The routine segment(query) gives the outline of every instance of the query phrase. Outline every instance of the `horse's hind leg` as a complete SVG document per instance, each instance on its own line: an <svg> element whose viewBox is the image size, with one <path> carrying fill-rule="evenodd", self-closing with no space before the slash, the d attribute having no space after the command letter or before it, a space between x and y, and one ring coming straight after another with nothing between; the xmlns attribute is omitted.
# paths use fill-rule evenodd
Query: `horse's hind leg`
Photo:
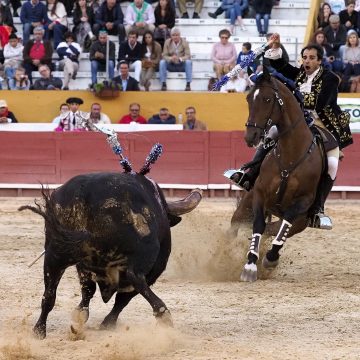
<svg viewBox="0 0 360 360"><path fill-rule="evenodd" d="M240 226L245 223L251 223L253 219L252 211L252 207L253 191L248 192L244 192L241 198L238 202L237 207L231 219L231 227L228 231L229 235L234 238L236 237Z"/></svg>
<svg viewBox="0 0 360 360"><path fill-rule="evenodd" d="M253 232L251 241L249 249L247 256L248 257L248 261L245 265L240 277L242 281L252 282L257 280L257 266L256 264L259 257L259 252L261 237L265 230L266 223L265 222L265 216L263 207L258 203L254 208L254 215Z"/></svg>

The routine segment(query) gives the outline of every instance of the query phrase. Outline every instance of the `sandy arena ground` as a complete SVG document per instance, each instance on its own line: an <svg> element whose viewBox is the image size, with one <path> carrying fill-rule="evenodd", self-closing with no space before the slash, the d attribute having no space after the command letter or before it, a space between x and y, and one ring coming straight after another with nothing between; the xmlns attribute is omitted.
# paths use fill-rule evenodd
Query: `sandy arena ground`
<svg viewBox="0 0 360 360"><path fill-rule="evenodd" d="M42 218L28 211L20 213L16 210L20 205L32 203L32 199L20 199L0 198L0 359L13 360L27 359L126 360L157 359L170 360L241 359L360 359L360 241L359 232L360 202L332 201L328 202L328 213L332 216L335 226L333 231L308 230L290 239L283 250L280 265L271 275L262 273L262 279L254 283L242 283L238 281L248 243L249 232L242 231L234 241L224 236L235 204L234 200L204 200L195 211L183 217L183 221L173 229L173 249L167 270L152 289L165 301L172 314L175 326L172 330L157 326L150 305L138 295L120 315L117 328L113 331L98 331L99 324L112 307L113 299L107 304L102 303L98 291L91 304L89 320L85 327L84 340L75 340L69 335L71 311L80 301L79 286L74 268L67 270L60 284L55 309L49 314L47 339L41 341L33 338L31 330L39 315L43 290L42 260L29 269L26 265L42 251L44 239Z"/></svg>

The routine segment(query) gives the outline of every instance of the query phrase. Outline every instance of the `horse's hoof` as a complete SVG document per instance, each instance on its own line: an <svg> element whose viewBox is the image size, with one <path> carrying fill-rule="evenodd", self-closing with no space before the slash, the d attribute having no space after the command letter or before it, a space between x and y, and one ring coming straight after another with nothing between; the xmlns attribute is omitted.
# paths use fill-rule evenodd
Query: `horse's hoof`
<svg viewBox="0 0 360 360"><path fill-rule="evenodd" d="M35 337L41 340L45 339L46 337L46 326L44 325L35 325L33 329L33 330Z"/></svg>
<svg viewBox="0 0 360 360"><path fill-rule="evenodd" d="M262 260L262 266L267 269L272 269L276 268L279 262L279 259L278 259L274 261L272 261L268 260L267 256L265 255Z"/></svg>
<svg viewBox="0 0 360 360"><path fill-rule="evenodd" d="M257 280L257 268L256 264L252 263L251 264L247 264L245 265L240 277L240 280L244 282L253 282Z"/></svg>
<svg viewBox="0 0 360 360"><path fill-rule="evenodd" d="M165 312L157 314L156 316L157 324L167 327L174 327L172 317L169 310L166 309Z"/></svg>

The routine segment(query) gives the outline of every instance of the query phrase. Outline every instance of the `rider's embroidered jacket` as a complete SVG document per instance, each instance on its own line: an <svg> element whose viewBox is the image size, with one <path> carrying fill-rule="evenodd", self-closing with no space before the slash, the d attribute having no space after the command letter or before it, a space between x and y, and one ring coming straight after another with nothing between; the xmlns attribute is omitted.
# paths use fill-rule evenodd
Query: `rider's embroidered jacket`
<svg viewBox="0 0 360 360"><path fill-rule="evenodd" d="M313 80L311 87L311 92L307 93L303 93L304 101L304 108L311 110L315 110L325 127L334 135L338 142L341 149L353 143L352 137L349 125L350 119L350 115L346 112L342 111L337 102L339 78L332 72L320 66L320 70ZM282 59L270 60L271 66L288 78L294 80L298 89L306 80L306 74L302 66L299 68L293 66Z"/></svg>

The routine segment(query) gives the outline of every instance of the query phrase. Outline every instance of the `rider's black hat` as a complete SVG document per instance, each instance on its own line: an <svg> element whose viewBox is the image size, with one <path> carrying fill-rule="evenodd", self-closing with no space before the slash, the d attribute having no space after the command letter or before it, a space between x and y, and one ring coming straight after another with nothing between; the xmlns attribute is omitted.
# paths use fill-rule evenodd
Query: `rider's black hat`
<svg viewBox="0 0 360 360"><path fill-rule="evenodd" d="M79 98L75 97L71 97L67 99L66 102L68 104L73 104L73 103L81 105L82 103L83 105L83 100Z"/></svg>

